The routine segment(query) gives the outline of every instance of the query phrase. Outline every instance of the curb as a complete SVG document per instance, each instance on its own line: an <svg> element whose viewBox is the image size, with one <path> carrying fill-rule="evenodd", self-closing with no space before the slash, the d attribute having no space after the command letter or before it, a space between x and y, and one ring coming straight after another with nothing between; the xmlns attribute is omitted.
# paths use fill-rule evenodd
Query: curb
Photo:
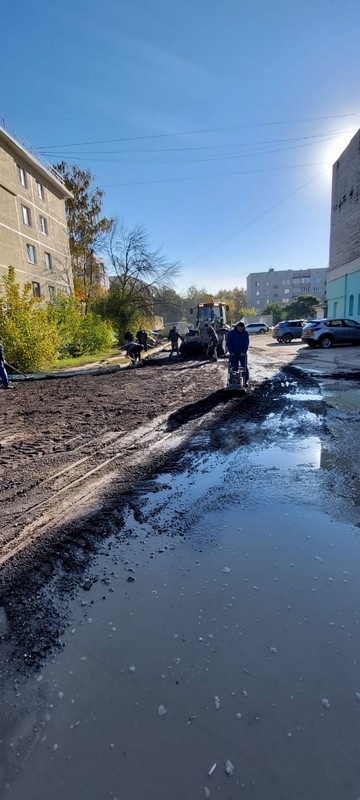
<svg viewBox="0 0 360 800"><path fill-rule="evenodd" d="M22 382L41 380L47 380L76 377L78 375L98 375L115 373L123 369L127 369L132 367L131 361L130 363L99 366L78 368L74 367L73 369L43 373L30 373L25 376L10 373L9 378L11 382ZM166 350L166 344L155 348L154 347L142 354L142 359L148 358L152 355Z"/></svg>

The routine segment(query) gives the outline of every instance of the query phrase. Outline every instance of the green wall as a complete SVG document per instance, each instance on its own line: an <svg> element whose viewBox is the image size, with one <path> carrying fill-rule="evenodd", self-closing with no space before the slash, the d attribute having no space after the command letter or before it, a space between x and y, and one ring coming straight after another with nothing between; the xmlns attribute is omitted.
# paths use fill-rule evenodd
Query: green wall
<svg viewBox="0 0 360 800"><path fill-rule="evenodd" d="M360 322L360 271L358 271L334 280L328 280L327 287L327 314L330 318L334 316L341 317L350 317ZM351 296L353 296L353 309L351 312Z"/></svg>

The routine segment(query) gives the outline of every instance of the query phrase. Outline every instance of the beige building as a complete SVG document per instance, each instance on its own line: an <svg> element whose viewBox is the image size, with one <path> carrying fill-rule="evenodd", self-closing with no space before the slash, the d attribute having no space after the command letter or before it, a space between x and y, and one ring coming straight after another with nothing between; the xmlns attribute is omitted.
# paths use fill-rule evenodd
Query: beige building
<svg viewBox="0 0 360 800"><path fill-rule="evenodd" d="M0 126L0 278L6 275L10 265L14 267L17 282L22 286L29 282L32 286L33 295L49 300L58 289L69 294L73 292L73 281L69 248L69 241L65 211L65 199L71 197L60 175L37 154L32 154L31 149L24 146Z"/></svg>

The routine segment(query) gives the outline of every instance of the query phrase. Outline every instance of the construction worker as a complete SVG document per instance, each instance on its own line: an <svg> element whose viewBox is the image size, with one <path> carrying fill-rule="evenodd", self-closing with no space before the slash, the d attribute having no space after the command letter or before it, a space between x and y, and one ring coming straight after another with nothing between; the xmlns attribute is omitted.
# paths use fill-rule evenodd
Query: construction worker
<svg viewBox="0 0 360 800"><path fill-rule="evenodd" d="M14 387L10 384L7 372L5 367L4 352L4 348L2 343L0 340L0 376L3 386L4 389L13 389Z"/></svg>
<svg viewBox="0 0 360 800"><path fill-rule="evenodd" d="M130 342L127 348L127 354L130 358L134 367L136 363L141 364L141 353L143 349L143 345L139 344L135 342Z"/></svg>
<svg viewBox="0 0 360 800"><path fill-rule="evenodd" d="M169 359L171 359L174 352L178 356L180 355L179 350L179 343L178 345L179 340L183 341L183 337L179 333L175 325L169 331L168 339L171 344L171 351L169 355Z"/></svg>
<svg viewBox="0 0 360 800"><path fill-rule="evenodd" d="M145 351L147 351L148 347L148 336L145 330L141 327L137 333L136 336L137 339L139 344L143 345Z"/></svg>
<svg viewBox="0 0 360 800"><path fill-rule="evenodd" d="M208 323L205 323L205 328L207 331L209 342L207 351L207 355L211 361L217 361L217 355L218 337L212 325Z"/></svg>
<svg viewBox="0 0 360 800"><path fill-rule="evenodd" d="M239 321L234 326L229 332L227 336L227 348L229 353L230 365L233 369L239 369L239 363L244 372L245 386L248 386L249 376L249 372L247 364L247 353L249 346L249 334L246 330L243 322Z"/></svg>
<svg viewBox="0 0 360 800"><path fill-rule="evenodd" d="M125 332L124 337L124 341L126 342L126 346L132 342L133 342L135 337L130 329L129 329Z"/></svg>

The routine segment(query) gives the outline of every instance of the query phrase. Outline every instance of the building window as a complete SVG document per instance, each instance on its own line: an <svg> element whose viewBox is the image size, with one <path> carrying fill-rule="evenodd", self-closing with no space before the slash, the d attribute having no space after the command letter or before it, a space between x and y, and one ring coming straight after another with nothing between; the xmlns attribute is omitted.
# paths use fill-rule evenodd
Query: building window
<svg viewBox="0 0 360 800"><path fill-rule="evenodd" d="M47 252L44 253L45 261L45 265L47 269L52 270L52 263L51 254Z"/></svg>
<svg viewBox="0 0 360 800"><path fill-rule="evenodd" d="M27 248L28 262L32 264L36 264L36 251L34 246L29 244L26 245Z"/></svg>
<svg viewBox="0 0 360 800"><path fill-rule="evenodd" d="M333 304L333 314L335 318L337 314L337 308L338 304L339 303L335 302Z"/></svg>
<svg viewBox="0 0 360 800"><path fill-rule="evenodd" d="M55 299L56 294L56 290L54 286L50 286L48 287L50 300L51 300Z"/></svg>
<svg viewBox="0 0 360 800"><path fill-rule="evenodd" d="M28 226L31 226L31 216L30 209L22 204L21 209L22 207L22 213L23 223Z"/></svg>
<svg viewBox="0 0 360 800"><path fill-rule="evenodd" d="M352 316L354 312L354 295L350 295L349 300L349 315Z"/></svg>
<svg viewBox="0 0 360 800"><path fill-rule="evenodd" d="M260 291L258 289L255 293L256 296L259 296L260 295Z"/></svg>
<svg viewBox="0 0 360 800"><path fill-rule="evenodd" d="M36 179L36 191L37 195L40 199L44 200L44 188L42 184L38 181Z"/></svg>
<svg viewBox="0 0 360 800"><path fill-rule="evenodd" d="M33 295L35 298L39 298L41 296L40 285L38 282L32 282L33 291Z"/></svg>
<svg viewBox="0 0 360 800"><path fill-rule="evenodd" d="M284 294L289 294L290 289L289 291L289 289L285 289L284 292Z"/></svg>
<svg viewBox="0 0 360 800"><path fill-rule="evenodd" d="M18 179L21 185L26 188L27 186L26 174L24 169L19 165L17 165L17 173Z"/></svg>
<svg viewBox="0 0 360 800"><path fill-rule="evenodd" d="M44 235L48 235L48 225L46 217L40 216L40 227L41 231Z"/></svg>
<svg viewBox="0 0 360 800"><path fill-rule="evenodd" d="M260 284L257 280L255 283L255 287L259 287L260 285Z"/></svg>
<svg viewBox="0 0 360 800"><path fill-rule="evenodd" d="M275 285L274 283L273 289L278 289L278 285Z"/></svg>

